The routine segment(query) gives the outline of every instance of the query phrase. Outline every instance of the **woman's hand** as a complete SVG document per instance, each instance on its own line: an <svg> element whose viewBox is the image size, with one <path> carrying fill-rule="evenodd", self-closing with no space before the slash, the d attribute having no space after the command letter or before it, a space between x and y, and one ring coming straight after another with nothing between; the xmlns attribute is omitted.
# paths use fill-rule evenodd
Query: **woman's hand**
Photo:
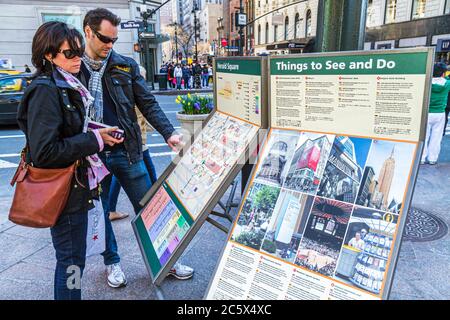
<svg viewBox="0 0 450 320"><path fill-rule="evenodd" d="M109 128L103 128L98 130L104 143L110 146L114 146L116 144L122 143L124 140L124 138L118 139L116 139L110 135L110 133L118 129L118 127L113 127Z"/></svg>

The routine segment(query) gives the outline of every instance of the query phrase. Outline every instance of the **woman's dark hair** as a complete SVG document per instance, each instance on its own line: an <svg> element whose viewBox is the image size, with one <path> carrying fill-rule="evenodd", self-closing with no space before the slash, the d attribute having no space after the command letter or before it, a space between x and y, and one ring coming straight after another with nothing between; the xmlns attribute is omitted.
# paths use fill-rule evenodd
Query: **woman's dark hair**
<svg viewBox="0 0 450 320"><path fill-rule="evenodd" d="M98 8L88 11L86 14L83 23L83 29L84 31L87 25L88 25L95 31L99 31L101 22L105 20L109 21L113 26L117 26L120 24L121 18L116 15L110 11L104 8Z"/></svg>
<svg viewBox="0 0 450 320"><path fill-rule="evenodd" d="M53 59L58 53L65 40L67 40L69 47L73 50L78 50L84 46L84 39L79 31L63 22L51 21L45 23L38 28L32 42L32 63L36 70L35 76L44 73L49 73L52 69L51 63L45 59L45 55L50 53ZM80 45L77 44L77 39Z"/></svg>

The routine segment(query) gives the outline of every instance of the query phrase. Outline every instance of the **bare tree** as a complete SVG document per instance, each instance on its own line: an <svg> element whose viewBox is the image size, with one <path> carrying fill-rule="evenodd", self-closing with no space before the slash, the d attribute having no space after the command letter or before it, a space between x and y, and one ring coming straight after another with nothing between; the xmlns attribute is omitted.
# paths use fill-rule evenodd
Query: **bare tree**
<svg viewBox="0 0 450 320"><path fill-rule="evenodd" d="M184 30L179 24L173 23L168 25L167 25L164 31L166 33L170 36L171 41L172 51L174 54L176 46L178 46L178 50L182 52L185 57L191 56L192 52L192 42L194 35L194 30ZM177 31L177 36L175 36L175 31Z"/></svg>

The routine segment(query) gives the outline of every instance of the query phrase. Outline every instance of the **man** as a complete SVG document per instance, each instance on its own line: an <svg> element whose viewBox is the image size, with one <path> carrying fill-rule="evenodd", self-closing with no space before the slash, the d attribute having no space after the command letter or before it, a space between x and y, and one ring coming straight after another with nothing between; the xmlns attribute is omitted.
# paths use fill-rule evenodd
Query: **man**
<svg viewBox="0 0 450 320"><path fill-rule="evenodd" d="M124 130L125 136L124 144L106 149L99 155L111 173L117 178L130 200L137 214L141 208L139 202L151 186L150 178L142 157L142 146L139 127L134 109L135 104L149 122L164 138L171 149L177 150L181 143L181 136L173 134L175 130L148 89L146 82L140 74L138 65L133 59L120 55L113 50L113 44L117 41L118 27L121 19L107 9L100 8L87 12L83 24L86 41L86 49L80 73L81 81L87 85L94 98L94 108L95 112L90 114L91 120L98 121ZM108 215L110 210L108 201L111 179L110 174L102 183L102 192L101 197L105 216L106 250L102 253L107 270L108 285L115 288L126 286L127 280L121 268L116 239ZM193 269L177 263L169 274L181 279L186 279L192 277Z"/></svg>
<svg viewBox="0 0 450 320"><path fill-rule="evenodd" d="M356 232L355 237L352 238L349 242L349 246L351 246L357 249L362 250L363 250L365 244L364 240L361 239L361 234L360 232Z"/></svg>
<svg viewBox="0 0 450 320"><path fill-rule="evenodd" d="M442 133L444 129L445 121L445 110L450 89L450 80L446 79L445 76L447 70L447 66L442 63L436 63L433 69L433 73L431 93L429 105L428 121L423 153L422 152L421 164L426 164L435 165L438 159L441 147Z"/></svg>

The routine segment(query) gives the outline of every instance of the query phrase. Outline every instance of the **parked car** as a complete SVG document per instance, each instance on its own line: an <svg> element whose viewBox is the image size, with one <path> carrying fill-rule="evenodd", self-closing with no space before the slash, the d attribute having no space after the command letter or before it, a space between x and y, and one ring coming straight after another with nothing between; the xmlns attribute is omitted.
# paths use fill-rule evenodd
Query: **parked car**
<svg viewBox="0 0 450 320"><path fill-rule="evenodd" d="M23 74L4 76L0 78L0 124L13 124L17 123L16 120L18 106L20 102L26 87L31 83L31 74L21 73Z"/></svg>
<svg viewBox="0 0 450 320"><path fill-rule="evenodd" d="M8 69L0 67L0 74L4 74L13 75L22 74L23 72L16 70L12 69Z"/></svg>

